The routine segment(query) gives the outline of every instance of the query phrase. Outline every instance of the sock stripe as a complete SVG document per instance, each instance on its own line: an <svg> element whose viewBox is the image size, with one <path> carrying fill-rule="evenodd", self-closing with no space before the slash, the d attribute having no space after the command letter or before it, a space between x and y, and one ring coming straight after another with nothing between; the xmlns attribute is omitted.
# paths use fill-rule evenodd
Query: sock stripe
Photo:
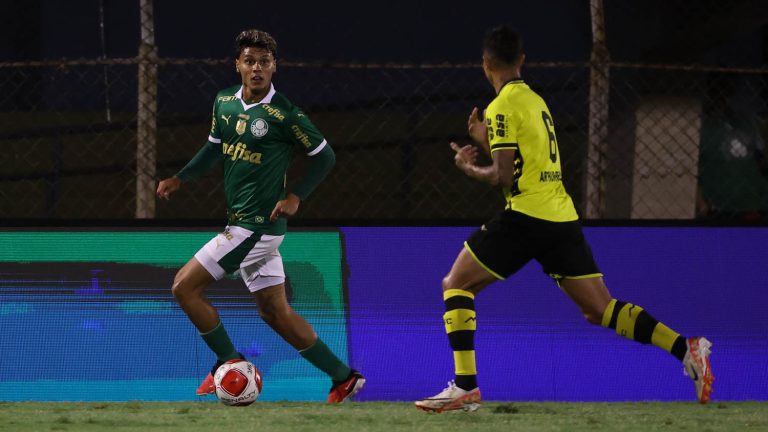
<svg viewBox="0 0 768 432"><path fill-rule="evenodd" d="M625 304L620 310L618 316L616 327L616 332L621 335L633 340L635 340L635 326L638 316L644 310L640 307L633 304Z"/></svg>
<svg viewBox="0 0 768 432"><path fill-rule="evenodd" d="M613 311L608 327L612 329L616 329L619 315L621 309L627 304L624 302L616 300L613 309Z"/></svg>
<svg viewBox="0 0 768 432"><path fill-rule="evenodd" d="M610 321L613 316L613 313L615 305L617 301L614 299L612 299L607 306L603 313L601 325L602 325L602 327L610 328Z"/></svg>
<svg viewBox="0 0 768 432"><path fill-rule="evenodd" d="M651 339L652 343L657 346L670 352L673 352L673 348L676 342L680 337L680 335L662 323L658 323L655 327Z"/></svg>
<svg viewBox="0 0 768 432"><path fill-rule="evenodd" d="M467 351L474 350L474 330L460 330L449 333L449 342L451 347L453 351Z"/></svg>
<svg viewBox="0 0 768 432"><path fill-rule="evenodd" d="M687 351L687 345L686 338L680 335L678 335L675 339L670 349L670 353L672 354L682 362Z"/></svg>
<svg viewBox="0 0 768 432"><path fill-rule="evenodd" d="M651 343L652 337L657 326L658 322L650 316L647 312L643 310L638 315L634 327L634 340L640 343L645 344Z"/></svg>
<svg viewBox="0 0 768 432"><path fill-rule="evenodd" d="M472 298L461 295L457 295L452 297L445 299L445 305L446 311L449 311L457 309L463 309L474 310L474 301Z"/></svg>
<svg viewBox="0 0 768 432"><path fill-rule="evenodd" d="M466 309L454 309L445 313L443 317L446 331L449 335L453 332L460 330L476 330L476 316L474 310Z"/></svg>
<svg viewBox="0 0 768 432"><path fill-rule="evenodd" d="M471 299L474 299L474 294L469 291L458 289L448 289L443 292L443 296L444 300L446 300L452 297L457 296L467 297Z"/></svg>
<svg viewBox="0 0 768 432"><path fill-rule="evenodd" d="M455 375L476 375L477 373L475 361L475 350L465 350L461 351L457 350L453 352L455 365Z"/></svg>

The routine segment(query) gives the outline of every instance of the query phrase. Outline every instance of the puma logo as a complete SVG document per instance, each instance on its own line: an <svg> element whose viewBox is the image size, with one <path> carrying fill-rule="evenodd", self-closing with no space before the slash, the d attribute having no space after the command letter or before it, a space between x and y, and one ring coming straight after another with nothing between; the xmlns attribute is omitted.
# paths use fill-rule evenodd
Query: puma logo
<svg viewBox="0 0 768 432"><path fill-rule="evenodd" d="M221 117L226 123L228 125L229 120L231 117L231 115L227 116L221 115Z"/></svg>

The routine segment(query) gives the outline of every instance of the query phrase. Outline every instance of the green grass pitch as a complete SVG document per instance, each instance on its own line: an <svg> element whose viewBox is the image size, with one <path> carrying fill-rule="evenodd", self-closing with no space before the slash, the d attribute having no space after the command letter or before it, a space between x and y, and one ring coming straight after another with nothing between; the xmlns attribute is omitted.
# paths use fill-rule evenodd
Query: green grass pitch
<svg viewBox="0 0 768 432"><path fill-rule="evenodd" d="M320 431L436 431L628 431L768 431L768 402L714 402L704 406L691 402L586 403L532 402L486 402L476 413L450 412L439 414L426 413L416 410L411 402L362 402L331 406L320 403L264 402L245 407L227 407L214 402L169 403L136 401L121 403L42 403L36 402L0 403L0 430L5 432L20 431L107 431L111 432L132 431L142 432L165 431L236 431L241 430L279 432Z"/></svg>

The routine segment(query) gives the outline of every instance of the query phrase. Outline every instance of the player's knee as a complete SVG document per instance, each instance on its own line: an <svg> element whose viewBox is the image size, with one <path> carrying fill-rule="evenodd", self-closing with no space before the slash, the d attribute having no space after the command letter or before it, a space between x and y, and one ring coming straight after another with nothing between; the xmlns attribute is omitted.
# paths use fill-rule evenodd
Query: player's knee
<svg viewBox="0 0 768 432"><path fill-rule="evenodd" d="M289 309L280 305L269 303L260 305L259 310L259 314L263 321L264 321L268 324L270 324L284 320L288 315Z"/></svg>
<svg viewBox="0 0 768 432"><path fill-rule="evenodd" d="M582 313L587 322L594 325L601 325L602 321L603 311L596 308L588 308L586 309L582 309Z"/></svg>
<svg viewBox="0 0 768 432"><path fill-rule="evenodd" d="M194 293L194 288L187 277L186 277L181 270L176 275L173 282L171 289L172 294L178 301L182 301L190 297Z"/></svg>
<svg viewBox="0 0 768 432"><path fill-rule="evenodd" d="M445 291L449 289L453 289L456 288L452 286L453 282L449 274L442 279L442 290Z"/></svg>

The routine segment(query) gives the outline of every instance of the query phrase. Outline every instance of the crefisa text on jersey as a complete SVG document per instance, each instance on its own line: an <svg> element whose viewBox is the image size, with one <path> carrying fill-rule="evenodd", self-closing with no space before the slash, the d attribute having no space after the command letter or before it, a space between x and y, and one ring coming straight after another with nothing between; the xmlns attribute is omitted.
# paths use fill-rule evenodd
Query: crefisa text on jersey
<svg viewBox="0 0 768 432"><path fill-rule="evenodd" d="M242 143L232 144L222 143L223 154L229 156L233 161L237 159L241 159L249 162L255 164L261 164L262 153L246 150L246 145Z"/></svg>

